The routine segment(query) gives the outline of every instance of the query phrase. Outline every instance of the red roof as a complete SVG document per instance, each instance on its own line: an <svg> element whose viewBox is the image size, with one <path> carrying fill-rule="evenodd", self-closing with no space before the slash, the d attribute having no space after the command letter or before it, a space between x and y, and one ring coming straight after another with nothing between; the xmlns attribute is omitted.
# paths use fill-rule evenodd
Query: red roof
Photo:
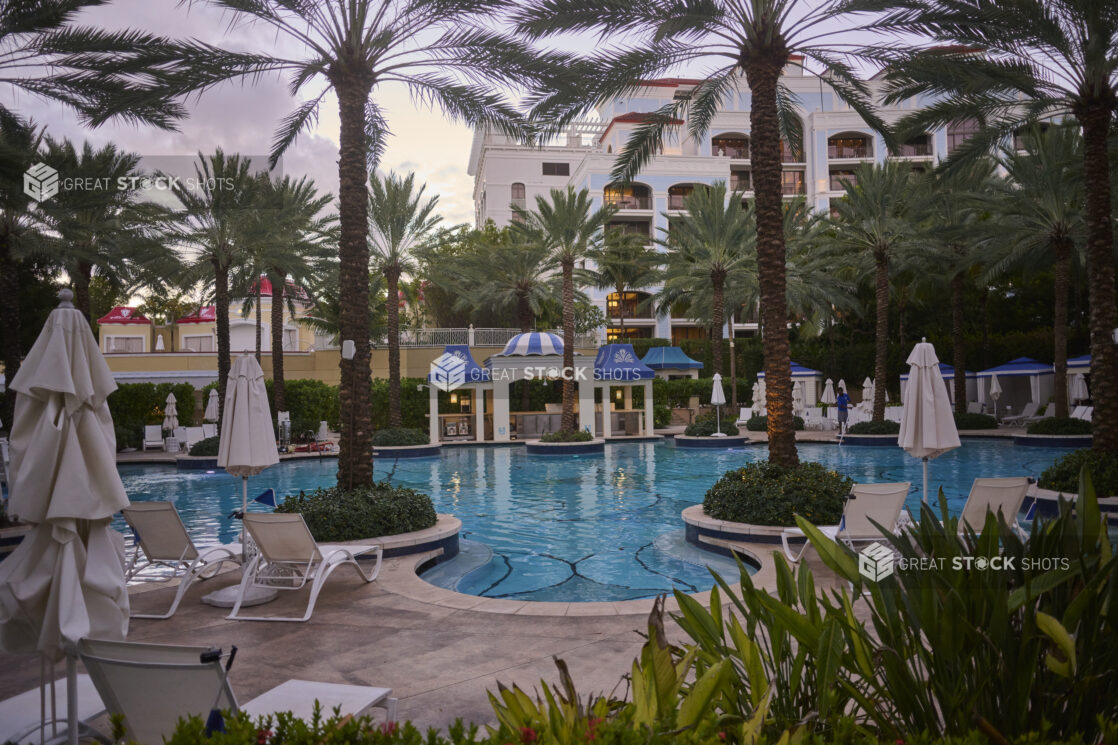
<svg viewBox="0 0 1118 745"><path fill-rule="evenodd" d="M273 289L269 278L262 276L260 279L260 292L261 296L271 297ZM308 297L304 289L296 285L292 281L288 280L285 285L300 299L307 299ZM255 284L250 290L250 294L255 295Z"/></svg>
<svg viewBox="0 0 1118 745"><path fill-rule="evenodd" d="M647 112L630 112L625 114L619 115L613 118L600 137L599 142L603 140L615 123L638 123L647 121L653 118L653 115ZM673 125L681 125L685 122L681 119L674 118L668 121Z"/></svg>
<svg viewBox="0 0 1118 745"><path fill-rule="evenodd" d="M187 323L208 323L216 321L216 306L212 305L208 305L201 308L196 312L190 315L178 319L176 323L180 324Z"/></svg>
<svg viewBox="0 0 1118 745"><path fill-rule="evenodd" d="M150 325L152 322L133 308L121 306L114 306L110 312L98 319L98 324L146 324Z"/></svg>
<svg viewBox="0 0 1118 745"><path fill-rule="evenodd" d="M668 87L689 86L698 85L704 81L701 79L681 78L672 77L670 78L661 78L637 81L639 85L654 87Z"/></svg>

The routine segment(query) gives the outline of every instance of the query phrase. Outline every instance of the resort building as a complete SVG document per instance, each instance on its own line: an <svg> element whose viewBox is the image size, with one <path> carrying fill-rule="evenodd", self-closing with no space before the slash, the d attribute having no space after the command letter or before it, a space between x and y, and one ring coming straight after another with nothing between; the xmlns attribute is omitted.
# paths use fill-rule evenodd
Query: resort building
<svg viewBox="0 0 1118 745"><path fill-rule="evenodd" d="M522 145L502 134L481 128L475 131L467 172L474 177L475 220L479 226L490 220L503 227L513 220L512 204L532 209L537 196L546 196L552 188L588 189L597 204L611 204L619 208L611 226L641 235L651 242L667 234L672 218L682 214L683 200L698 185L726 182L730 188L752 198L750 138L750 93L744 79L711 123L708 135L701 140L690 139L684 119L633 184L614 184L610 176L617 155L635 129L653 112L689 94L701 80L681 78L649 79L629 98L610 101L597 108L599 121L574 123L558 143L538 147ZM896 156L888 156L884 141L834 93L827 81L792 62L781 80L793 94L802 120L803 142L784 144L783 188L787 198L803 197L815 210L826 211L859 165L895 157L912 163L913 169L926 169L977 131L977 123L964 123L918 135L902 145ZM619 297L614 292L588 291L611 320L605 334L610 340L621 336L617 311L624 302L624 335L629 338L658 337L678 341L705 336L707 330L690 318L667 315L658 317L645 301L656 288ZM885 121L895 121L918 105L912 100L880 110ZM745 319L733 328L736 336L754 334L758 325Z"/></svg>

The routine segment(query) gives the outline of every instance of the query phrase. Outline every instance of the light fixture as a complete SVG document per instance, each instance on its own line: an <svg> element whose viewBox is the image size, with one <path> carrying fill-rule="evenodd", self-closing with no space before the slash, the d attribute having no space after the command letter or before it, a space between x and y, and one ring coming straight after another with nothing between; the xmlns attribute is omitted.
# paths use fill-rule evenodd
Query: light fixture
<svg viewBox="0 0 1118 745"><path fill-rule="evenodd" d="M341 357L346 360L354 360L356 348L354 340L345 340L342 342Z"/></svg>
<svg viewBox="0 0 1118 745"><path fill-rule="evenodd" d="M458 394L456 393L451 393L450 398L450 403L453 404L457 404L458 402Z"/></svg>
<svg viewBox="0 0 1118 745"><path fill-rule="evenodd" d="M623 396L622 390L620 388L616 390L615 394L615 398L619 400L621 400Z"/></svg>

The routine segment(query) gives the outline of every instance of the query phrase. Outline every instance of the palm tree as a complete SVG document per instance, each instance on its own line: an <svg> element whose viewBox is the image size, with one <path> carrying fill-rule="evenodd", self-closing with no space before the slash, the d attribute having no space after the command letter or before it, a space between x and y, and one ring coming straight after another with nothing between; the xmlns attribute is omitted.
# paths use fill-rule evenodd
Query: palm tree
<svg viewBox="0 0 1118 745"><path fill-rule="evenodd" d="M882 3L878 0L857 0L851 5L895 11L879 22L880 30L917 34L936 41L937 47L899 51L886 71L887 103L929 94L937 98L937 104L903 118L897 125L907 132L962 121L978 121L983 127L951 155L955 161L995 150L1024 128L1046 120L1074 119L1082 129L1091 353L1094 449L1118 454L1118 353L1111 336L1118 317L1114 269L1109 135L1118 106L1118 14L1106 0L1014 0L1003 2L956 3L952 0L906 0Z"/></svg>
<svg viewBox="0 0 1118 745"><path fill-rule="evenodd" d="M118 291L129 295L134 287L152 283L157 277L168 276L178 261L166 244L165 238L171 217L169 210L143 197L143 189L137 181L128 177L138 173L140 156L120 150L111 143L95 151L87 141L79 152L69 140L57 141L47 137L43 160L68 178L93 183L103 180L109 187L88 190L64 189L53 197L38 204L37 212L55 239L50 242L49 250L68 275L74 288L74 305L91 321L89 284L95 273L109 282Z"/></svg>
<svg viewBox="0 0 1118 745"><path fill-rule="evenodd" d="M856 170L853 179L844 182L844 197L831 202L833 217L833 242L855 256L872 259L875 303L875 362L874 379L881 383L874 387L873 421L884 421L886 368L889 339L888 320L890 293L890 261L893 256L911 245L916 230L908 215L908 199L912 181L911 167L907 163L887 162L881 165L863 165Z"/></svg>
<svg viewBox="0 0 1118 745"><path fill-rule="evenodd" d="M491 17L505 8L504 0L405 0L396 4L371 0L344 0L329 3L282 0L209 0L212 4L267 27L271 34L260 35L271 45L274 36L305 51L301 58L279 57L269 45L257 53L230 52L199 44L182 44L177 59L189 64L162 79L168 89L186 94L231 79L255 80L271 72L289 75L293 95L309 88L313 94L284 120L273 139L272 165L304 130L316 123L321 103L331 91L338 98L339 130L340 303L342 339L356 341L354 358L341 361L340 404L355 416L342 418L338 483L347 488L372 485L373 472L370 397L370 351L366 338L369 289L368 206L369 169L375 166L389 136L389 126L374 94L385 84L403 83L418 101L437 104L452 119L478 126L491 126L518 137L526 132L519 114L498 91L541 84L546 71L562 66L567 55L534 51L528 44L490 26Z"/></svg>
<svg viewBox="0 0 1118 745"><path fill-rule="evenodd" d="M658 295L658 306L663 313L680 300L690 299L692 307L709 307L713 364L714 372L723 373L722 331L725 320L725 290L728 285L738 288L736 294L741 295L756 265L753 250L757 244L752 210L742 208L739 195L728 200L725 182L717 182L714 186L697 188L683 201L686 214L673 220L669 231L661 243L666 249L662 288ZM704 301L709 296L709 305Z"/></svg>
<svg viewBox="0 0 1118 745"><path fill-rule="evenodd" d="M183 207L178 214L177 238L194 254L191 276L213 286L218 354L219 411L223 412L226 385L230 366L230 274L251 246L257 183L249 160L237 155L226 155L220 149L210 156L198 155L195 171L196 190L182 181L173 187L173 193Z"/></svg>
<svg viewBox="0 0 1118 745"><path fill-rule="evenodd" d="M912 219L923 224L917 238L919 249L929 252L925 262L934 275L948 278L950 296L953 357L956 390L955 411L960 414L966 413L965 294L968 283L980 260L984 232L982 224L987 218L980 197L994 186L992 160L982 159L955 169L939 168L915 180L914 186Z"/></svg>
<svg viewBox="0 0 1118 745"><path fill-rule="evenodd" d="M1024 152L1003 147L999 160L1008 178L991 197L988 206L996 217L991 229L996 235L990 246L993 255L987 278L997 278L1011 271L1039 267L1051 267L1054 283L1053 336L1055 416L1068 417L1067 380L1067 349L1070 279L1073 258L1077 258L1085 241L1082 139L1078 131L1067 125L1029 133L1024 139Z"/></svg>
<svg viewBox="0 0 1118 745"><path fill-rule="evenodd" d="M829 72L828 85L869 124L885 132L885 124L872 112L869 90L844 60L845 54L821 43L830 35L822 25L834 25L845 4L826 2L819 5L788 0L711 0L701 3L654 0L616 5L603 12L600 5L586 0L539 0L518 13L518 28L531 38L591 30L602 36L618 34L631 41L628 47L611 46L558 72L553 88L538 94L533 114L556 133L600 102L635 96L645 79L706 63L709 70L691 92L647 116L619 155L614 174L616 181L629 182L661 147L667 134L686 122L687 135L697 141L704 137L723 102L738 92L743 75L751 96L750 117L751 156L756 206L758 270L761 283L770 460L788 467L798 464L793 418L782 204L781 165L783 147L799 148L801 127L792 95L779 80L786 65L816 62Z"/></svg>
<svg viewBox="0 0 1118 745"><path fill-rule="evenodd" d="M550 189L550 200L542 196L536 196L536 210L529 211L518 205L513 204L514 218L512 232L514 239L527 244L545 247L560 267L562 280L562 321L564 352L563 357L564 373L562 387L563 395L562 430L575 430L573 369L574 365L575 327L575 264L600 243L603 229L615 210L608 205L594 210L588 189L577 191L568 186L566 190Z"/></svg>
<svg viewBox="0 0 1118 745"><path fill-rule="evenodd" d="M659 279L659 267L663 263L661 254L645 244L641 236L624 230L607 228L601 245L588 252L587 256L593 263L593 267L582 272L582 283L600 290L612 290L617 298L617 316L619 323L619 338L622 342L626 339L625 324L626 294L654 285Z"/></svg>
<svg viewBox="0 0 1118 745"><path fill-rule="evenodd" d="M402 427L400 379L399 292L399 282L402 274L414 272L413 252L434 246L442 218L434 213L438 203L438 195L425 200L426 183L415 189L415 173L410 173L404 178L391 171L385 176L374 175L370 180L369 203L369 241L371 245L373 265L386 278L387 298L386 302L389 361L389 402L388 427Z"/></svg>

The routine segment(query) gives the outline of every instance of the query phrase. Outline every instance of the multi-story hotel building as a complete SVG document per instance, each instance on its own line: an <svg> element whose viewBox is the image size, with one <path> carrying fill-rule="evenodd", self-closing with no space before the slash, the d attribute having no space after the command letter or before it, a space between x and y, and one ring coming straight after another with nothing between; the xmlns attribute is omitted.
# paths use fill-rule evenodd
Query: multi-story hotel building
<svg viewBox="0 0 1118 745"><path fill-rule="evenodd" d="M499 227L511 222L513 203L532 209L537 195L547 195L552 188L588 189L598 205L605 202L619 208L610 224L646 236L650 240L664 236L670 218L681 213L684 198L697 185L726 181L731 189L752 197L749 118L751 95L744 80L715 117L704 139L691 139L682 120L661 151L630 185L618 186L609 178L616 158L634 129L652 112L687 94L700 80L678 78L648 80L628 98L609 101L598 108L599 121L574 124L560 142L539 147L522 145L503 135L482 129L475 132L467 172L474 177L475 218L479 226L491 218ZM883 140L831 90L826 78L807 73L794 62L786 71L782 81L794 95L803 124L803 142L783 148L783 189L787 197L803 196L816 210L828 210L830 199L839 196L858 165L896 156L922 169L941 158L977 130L973 122L924 133L904 143L895 156L888 156ZM657 315L642 302L656 287L621 299L611 292L595 291L588 293L612 321L606 335L615 338L618 302L626 302L625 323L627 336L669 338L675 341L703 336L706 331L691 319ZM880 110L885 121L895 121L919 104L912 100ZM736 323L735 335L748 335L756 329L755 323Z"/></svg>

